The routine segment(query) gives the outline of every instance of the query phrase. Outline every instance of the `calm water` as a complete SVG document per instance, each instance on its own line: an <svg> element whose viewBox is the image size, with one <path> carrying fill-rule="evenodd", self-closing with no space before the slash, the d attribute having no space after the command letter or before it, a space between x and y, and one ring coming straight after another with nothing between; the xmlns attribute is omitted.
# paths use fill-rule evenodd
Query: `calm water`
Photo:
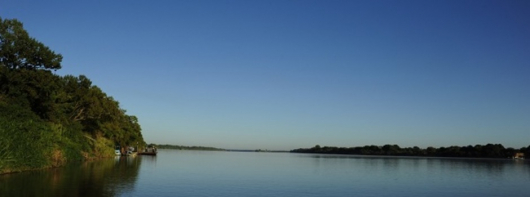
<svg viewBox="0 0 530 197"><path fill-rule="evenodd" d="M185 151L161 150L157 157L141 156L133 158L122 157L68 166L63 168L5 175L0 175L0 196L207 196L226 197L243 196L270 197L287 196L291 197L326 196L393 196L421 197L428 196L448 196L452 197L465 196L530 196L530 161L472 159L422 158L326 155L279 153L229 152Z"/></svg>

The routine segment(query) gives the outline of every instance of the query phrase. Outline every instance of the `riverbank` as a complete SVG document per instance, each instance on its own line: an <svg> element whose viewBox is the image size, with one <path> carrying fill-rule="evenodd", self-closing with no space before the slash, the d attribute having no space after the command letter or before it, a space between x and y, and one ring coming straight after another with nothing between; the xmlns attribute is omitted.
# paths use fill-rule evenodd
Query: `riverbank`
<svg viewBox="0 0 530 197"><path fill-rule="evenodd" d="M157 148L162 149L167 149L186 150L192 150L211 151L227 151L224 149L212 147L198 146L187 146L179 145L161 144L154 144Z"/></svg>
<svg viewBox="0 0 530 197"><path fill-rule="evenodd" d="M39 166L14 166L16 167L11 166L7 166L4 168L0 169L0 175L24 172L29 171L44 170L48 169L59 168L69 164L83 162L88 162L115 157L114 153L109 155L101 156L95 156L83 158L82 160L66 160L64 157L59 159L52 157L52 158L49 163L52 163L47 165L38 167ZM55 152L51 154L54 155L60 155L63 153ZM22 162L24 161L15 161L15 163Z"/></svg>
<svg viewBox="0 0 530 197"><path fill-rule="evenodd" d="M456 157L479 158L512 158L518 155L522 155L522 157L530 155L530 146L518 149L510 148L506 148L501 144L496 144L459 146L441 147L438 148L430 147L422 149L416 146L403 148L397 145L385 144L387 145L381 146L372 145L353 147L345 147L321 146L317 145L311 148L301 148L292 150L289 152L298 153L309 153L332 154L370 155L399 156L415 156L438 157Z"/></svg>
<svg viewBox="0 0 530 197"><path fill-rule="evenodd" d="M21 107L16 105L10 105L0 102L0 174L59 167L71 162L75 162L113 156L114 152L113 148L114 142L102 136L97 136L93 138L82 132L61 124L44 121L30 110Z"/></svg>

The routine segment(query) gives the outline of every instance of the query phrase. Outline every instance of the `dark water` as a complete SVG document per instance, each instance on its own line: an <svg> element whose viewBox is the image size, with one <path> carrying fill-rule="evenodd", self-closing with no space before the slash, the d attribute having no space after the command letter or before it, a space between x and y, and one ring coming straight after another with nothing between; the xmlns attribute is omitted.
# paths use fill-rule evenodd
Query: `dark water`
<svg viewBox="0 0 530 197"><path fill-rule="evenodd" d="M161 150L158 156L140 156L133 158L121 157L73 165L62 168L5 175L0 175L0 196L218 196L222 197L243 196L316 196L442 196L530 196L530 161L516 160L386 157L302 154L280 153L186 151Z"/></svg>

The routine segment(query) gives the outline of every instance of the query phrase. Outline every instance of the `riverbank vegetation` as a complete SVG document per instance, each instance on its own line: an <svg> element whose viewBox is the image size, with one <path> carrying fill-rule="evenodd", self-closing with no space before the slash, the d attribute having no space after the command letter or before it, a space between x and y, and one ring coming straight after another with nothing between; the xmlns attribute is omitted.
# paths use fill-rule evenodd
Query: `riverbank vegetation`
<svg viewBox="0 0 530 197"><path fill-rule="evenodd" d="M331 147L327 146L321 147L317 145L311 148L302 148L293 150L290 152L301 153L313 153L336 154L374 155L403 156L418 156L441 157L462 157L485 158L511 158L517 153L525 153L526 156L530 155L530 146L518 149L510 148L505 148L502 144L497 144L458 146L442 147L438 148L430 147L423 149L416 146L412 147L401 148L397 145L388 145L381 146L371 145L346 148L347 147Z"/></svg>
<svg viewBox="0 0 530 197"><path fill-rule="evenodd" d="M157 148L162 149L169 149L186 150L198 150L215 151L225 151L225 149L222 149L213 147L195 146L186 146L176 145L162 144L158 144L160 145L155 145Z"/></svg>
<svg viewBox="0 0 530 197"><path fill-rule="evenodd" d="M96 86L85 76L58 76L52 72L61 69L62 56L56 53L40 42L30 36L23 28L22 23L17 20L4 19L0 18L0 174L4 173L59 166L67 162L114 155L113 146L118 145L124 148L128 145L145 144L141 132L141 128L136 117L128 114L120 107L119 103Z"/></svg>

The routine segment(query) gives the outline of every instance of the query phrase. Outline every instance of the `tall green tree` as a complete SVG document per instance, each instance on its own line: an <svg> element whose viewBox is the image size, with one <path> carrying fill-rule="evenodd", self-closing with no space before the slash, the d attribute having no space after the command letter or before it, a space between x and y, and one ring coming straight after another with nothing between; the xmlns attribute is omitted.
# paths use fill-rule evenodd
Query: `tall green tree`
<svg viewBox="0 0 530 197"><path fill-rule="evenodd" d="M61 68L62 55L56 53L40 42L30 36L24 29L22 23L15 19L4 19L0 18L0 63L11 69L18 69L22 68L27 69L39 69L56 70Z"/></svg>

